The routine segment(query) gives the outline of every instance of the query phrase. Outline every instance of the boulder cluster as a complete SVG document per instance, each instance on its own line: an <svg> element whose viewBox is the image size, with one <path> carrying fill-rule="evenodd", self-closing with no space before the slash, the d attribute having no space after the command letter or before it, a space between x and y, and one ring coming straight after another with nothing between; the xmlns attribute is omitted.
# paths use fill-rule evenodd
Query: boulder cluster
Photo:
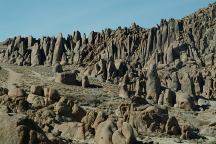
<svg viewBox="0 0 216 144"><path fill-rule="evenodd" d="M168 110L164 107L150 105L146 104L141 107L136 106L132 103L123 103L117 108L115 113L108 114L107 111L102 110L84 109L74 100L69 97L60 96L57 90L50 87L32 85L28 94L22 89L18 87L10 88L12 89L2 91L2 95L0 101L0 110L1 120L4 124L0 126L2 129L6 128L8 132L2 131L1 136L3 134L4 142L13 143L16 141L22 143L67 143L71 141L83 141L92 138L98 144L104 143L105 144L112 144L123 143L130 144L138 142L137 137L138 133L140 135L151 132L163 132L169 135L181 135L181 129L176 118L174 117L169 117ZM13 139L9 138L9 134L13 134Z"/></svg>

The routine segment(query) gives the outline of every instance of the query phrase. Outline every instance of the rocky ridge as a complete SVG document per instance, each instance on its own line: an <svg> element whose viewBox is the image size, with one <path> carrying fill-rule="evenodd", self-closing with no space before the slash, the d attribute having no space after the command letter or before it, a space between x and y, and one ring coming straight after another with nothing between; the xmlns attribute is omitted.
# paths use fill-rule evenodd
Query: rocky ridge
<svg viewBox="0 0 216 144"><path fill-rule="evenodd" d="M171 19L169 20L161 20L161 24L149 29L145 29L139 26L134 23L130 28L119 28L115 30L107 29L101 32L91 32L88 38L77 31L65 38L60 34L56 37L43 37L40 39L36 39L30 36L26 38L19 36L8 39L1 43L0 62L21 66L52 66L53 70L54 78L53 82L68 85L74 85L86 88L94 88L99 86L92 85L89 81L89 78L95 78L102 82L114 84L119 87L119 95L114 96L121 98L121 102L117 108L110 108L106 105L104 110L97 110L85 108L78 102L72 98L63 96L59 94L58 90L51 87L36 85L32 85L28 93L20 87L14 85L9 88L1 88L0 102L1 121L8 123L1 126L0 129L11 128L6 133L1 135L5 142L10 143L17 141L21 143L91 143L91 140L98 144L112 144L122 143L126 144L141 143L154 143L144 138L152 133L178 137L181 139L204 139L201 129L194 127L187 122L183 123L181 118L171 111L178 109L188 112L205 111L210 105L209 101L214 101L216 97L216 35L215 31L216 27L216 4L214 3L180 20ZM61 68L67 65L76 65L80 69L73 69L69 71L65 71ZM209 123L209 127L214 127L216 123ZM13 135L15 139L9 139L8 135ZM81 80L76 78L81 76Z"/></svg>

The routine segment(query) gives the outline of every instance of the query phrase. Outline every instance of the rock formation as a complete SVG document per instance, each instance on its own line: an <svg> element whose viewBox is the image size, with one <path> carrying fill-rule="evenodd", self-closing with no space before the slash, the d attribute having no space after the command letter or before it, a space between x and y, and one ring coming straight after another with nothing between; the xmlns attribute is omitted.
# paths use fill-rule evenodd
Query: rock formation
<svg viewBox="0 0 216 144"><path fill-rule="evenodd" d="M216 32L216 2L205 8L201 9L194 13L181 19L162 19L158 25L149 29L143 28L134 23L128 28L119 27L114 30L108 28L100 32L91 32L88 37L76 31L66 37L60 34L56 37L44 37L37 39L31 36L27 37L17 36L13 38L9 38L0 43L0 72L2 76L0 84L0 122L0 140L4 143L49 143L82 143L111 144L124 144L147 143L146 136L175 138L180 137L185 140L196 139L204 143L209 141L201 136L200 130L205 127L215 132L215 121L213 116L209 117L207 113L215 116L216 82ZM21 67L25 70L19 72L26 74L19 77L20 82L15 83L16 79L9 74ZM3 79L8 76L8 81Z"/></svg>

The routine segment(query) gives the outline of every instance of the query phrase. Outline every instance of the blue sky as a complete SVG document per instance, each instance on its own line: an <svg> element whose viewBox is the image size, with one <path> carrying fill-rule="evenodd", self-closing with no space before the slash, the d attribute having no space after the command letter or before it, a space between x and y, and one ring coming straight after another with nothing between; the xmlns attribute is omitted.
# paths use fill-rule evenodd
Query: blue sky
<svg viewBox="0 0 216 144"><path fill-rule="evenodd" d="M130 26L134 21L141 26L148 28L154 26L159 23L161 18L181 18L199 9L200 8L208 6L209 3L215 2L215 0L0 0L0 42L8 37L12 37L17 35L21 35L25 36L32 35L35 37L40 37L43 35L47 35L54 36L61 32L65 35L70 34L74 31L77 30L88 35L91 30L100 31L105 28L109 27L114 29L120 26Z"/></svg>

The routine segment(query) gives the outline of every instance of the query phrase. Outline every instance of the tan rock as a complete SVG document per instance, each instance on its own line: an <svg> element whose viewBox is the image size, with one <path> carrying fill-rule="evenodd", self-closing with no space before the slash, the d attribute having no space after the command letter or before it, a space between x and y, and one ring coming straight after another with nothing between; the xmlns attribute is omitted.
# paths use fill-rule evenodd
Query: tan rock
<svg viewBox="0 0 216 144"><path fill-rule="evenodd" d="M55 125L54 130L58 130L58 131L62 132L61 135L63 137L70 138L68 139L80 140L84 140L85 138L84 128L82 123L78 122L67 122L63 123L59 125Z"/></svg>
<svg viewBox="0 0 216 144"><path fill-rule="evenodd" d="M82 87L85 88L89 87L90 85L89 80L87 76L83 76L82 79Z"/></svg>
<svg viewBox="0 0 216 144"><path fill-rule="evenodd" d="M113 121L111 119L107 119L107 120L99 124L96 130L95 135L95 143L98 144L112 144L112 137L113 133L116 129L116 128Z"/></svg>
<svg viewBox="0 0 216 144"><path fill-rule="evenodd" d="M21 97L26 96L26 94L24 90L18 87L14 86L13 88L9 89L8 94L9 96L14 97Z"/></svg>

